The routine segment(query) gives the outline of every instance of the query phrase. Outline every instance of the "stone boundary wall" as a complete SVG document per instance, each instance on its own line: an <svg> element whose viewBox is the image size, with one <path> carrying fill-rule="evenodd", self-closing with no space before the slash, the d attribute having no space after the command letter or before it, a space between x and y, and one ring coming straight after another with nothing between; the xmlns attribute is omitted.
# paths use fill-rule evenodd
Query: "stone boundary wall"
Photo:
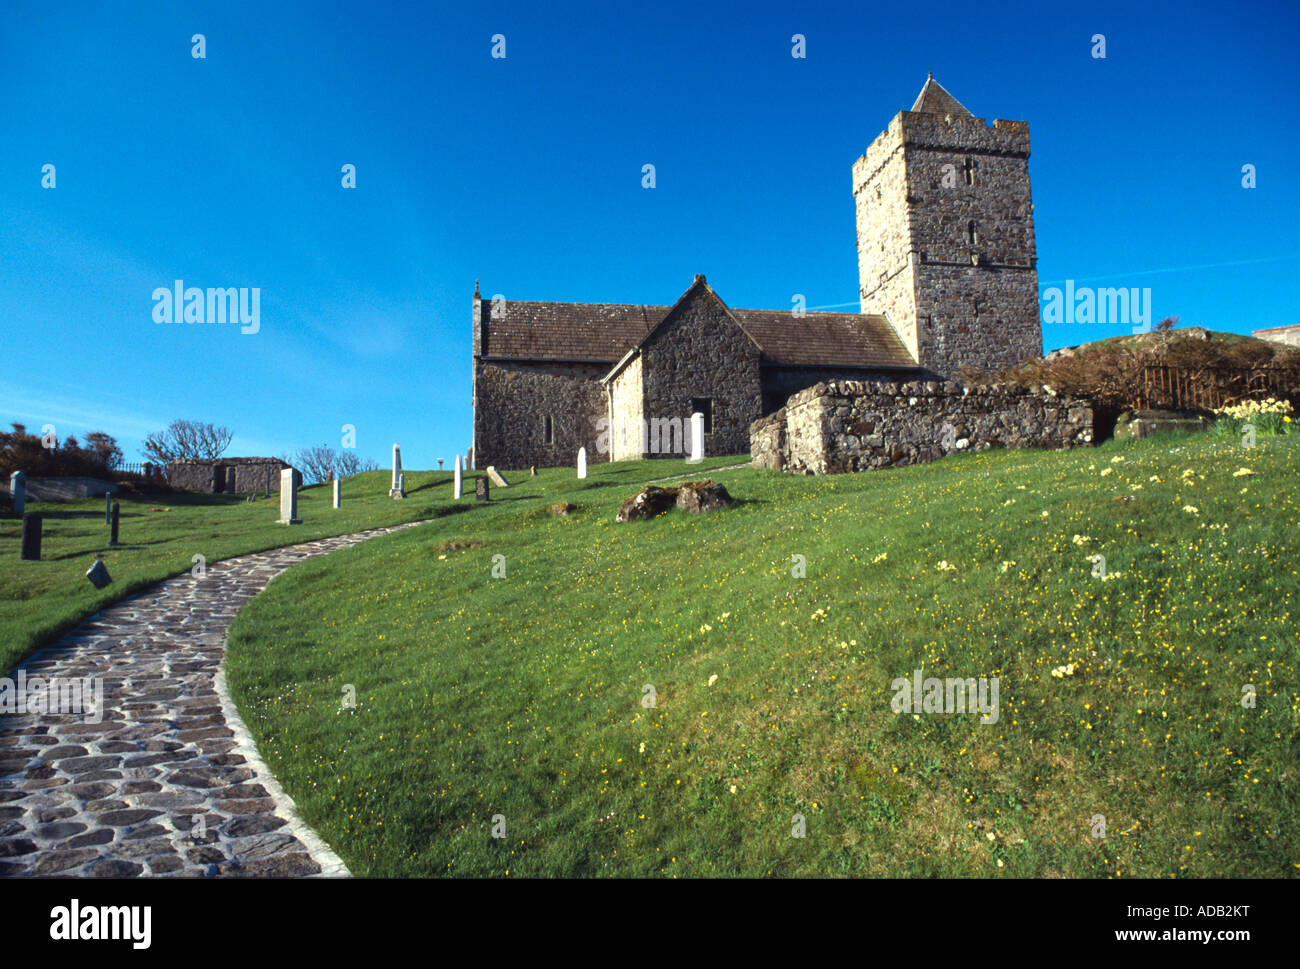
<svg viewBox="0 0 1300 969"><path fill-rule="evenodd" d="M212 459L183 459L169 462L164 470L167 483L178 490L195 492L245 494L262 491L269 485L271 492L278 492L280 484L280 472L290 466L278 458L241 457ZM221 488L216 488L219 468Z"/></svg>
<svg viewBox="0 0 1300 969"><path fill-rule="evenodd" d="M1006 384L964 387L954 382L927 381L890 384L842 381L823 383L792 396L784 408L751 424L751 454L753 467L819 474L851 472L927 462L951 453L992 448L1067 448L1094 444L1095 407L1089 400L1059 395L1049 388Z"/></svg>

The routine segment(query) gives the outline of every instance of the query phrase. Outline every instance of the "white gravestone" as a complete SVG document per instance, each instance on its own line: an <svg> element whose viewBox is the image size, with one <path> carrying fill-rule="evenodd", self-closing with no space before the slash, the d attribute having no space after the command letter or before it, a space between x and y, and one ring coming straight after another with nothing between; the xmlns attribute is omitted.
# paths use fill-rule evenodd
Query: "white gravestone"
<svg viewBox="0 0 1300 969"><path fill-rule="evenodd" d="M691 414L690 425L690 455L687 463L700 463L703 459L704 415L699 412Z"/></svg>
<svg viewBox="0 0 1300 969"><path fill-rule="evenodd" d="M400 444L395 443L393 446L392 457L392 479L390 489L390 497L395 496L399 494L400 484L399 480L402 470Z"/></svg>
<svg viewBox="0 0 1300 969"><path fill-rule="evenodd" d="M587 476L587 457L585 447L580 447L577 459L577 479L585 479Z"/></svg>
<svg viewBox="0 0 1300 969"><path fill-rule="evenodd" d="M292 525L303 523L298 516L298 499L297 490L301 483L301 473L295 469L290 468L281 471L280 496L280 516L279 523Z"/></svg>
<svg viewBox="0 0 1300 969"><path fill-rule="evenodd" d="M340 492L341 482L340 478L333 481L333 508L341 508L341 490Z"/></svg>
<svg viewBox="0 0 1300 969"><path fill-rule="evenodd" d="M21 471L14 471L11 475L10 493L12 498L14 514L21 516L25 510L25 490L26 474Z"/></svg>
<svg viewBox="0 0 1300 969"><path fill-rule="evenodd" d="M462 497L463 489L463 483L461 457L458 453L456 460L454 471L453 488L453 499L459 499Z"/></svg>

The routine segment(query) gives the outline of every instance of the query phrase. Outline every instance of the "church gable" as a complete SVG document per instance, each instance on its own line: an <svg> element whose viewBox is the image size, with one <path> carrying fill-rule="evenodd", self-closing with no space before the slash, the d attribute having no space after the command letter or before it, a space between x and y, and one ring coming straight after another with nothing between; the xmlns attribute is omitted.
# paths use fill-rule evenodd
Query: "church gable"
<svg viewBox="0 0 1300 969"><path fill-rule="evenodd" d="M679 418L686 420L697 410L704 412L706 421L705 452L710 454L747 452L749 424L761 414L760 358L763 349L741 325L701 276L639 345L645 416L646 421Z"/></svg>

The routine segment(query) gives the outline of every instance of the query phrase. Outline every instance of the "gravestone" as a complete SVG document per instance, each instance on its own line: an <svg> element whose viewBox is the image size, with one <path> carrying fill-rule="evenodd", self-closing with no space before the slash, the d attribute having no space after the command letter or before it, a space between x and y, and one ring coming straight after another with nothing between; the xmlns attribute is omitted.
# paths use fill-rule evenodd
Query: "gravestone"
<svg viewBox="0 0 1300 969"><path fill-rule="evenodd" d="M530 476L535 477L537 472L536 470L536 466L530 466Z"/></svg>
<svg viewBox="0 0 1300 969"><path fill-rule="evenodd" d="M303 523L298 516L298 501L297 490L301 483L301 473L295 469L290 468L281 471L280 488L280 518L277 523L291 525Z"/></svg>
<svg viewBox="0 0 1300 969"><path fill-rule="evenodd" d="M487 466L486 471L487 475L496 486L504 488L509 487L508 483L500 473L496 470L494 466Z"/></svg>
<svg viewBox="0 0 1300 969"><path fill-rule="evenodd" d="M87 579L97 588L101 589L111 583L112 579L101 557L97 556L95 562L85 574Z"/></svg>
<svg viewBox="0 0 1300 969"><path fill-rule="evenodd" d="M395 443L393 446L392 457L392 479L390 489L390 497L400 497L400 478L402 471L400 444Z"/></svg>
<svg viewBox="0 0 1300 969"><path fill-rule="evenodd" d="M333 482L333 508L341 508L341 480L336 478Z"/></svg>
<svg viewBox="0 0 1300 969"><path fill-rule="evenodd" d="M467 452L468 469L476 469L476 456L474 447L470 446Z"/></svg>
<svg viewBox="0 0 1300 969"><path fill-rule="evenodd" d="M24 514L26 493L25 489L26 475L21 471L14 471L11 475L10 493L12 498L14 515L20 516Z"/></svg>
<svg viewBox="0 0 1300 969"><path fill-rule="evenodd" d="M700 463L703 459L704 427L704 415L700 412L696 412L691 415L690 432L690 455L687 463Z"/></svg>
<svg viewBox="0 0 1300 969"><path fill-rule="evenodd" d="M105 523L106 525L111 523L111 513L112 497L111 492L105 492Z"/></svg>
<svg viewBox="0 0 1300 969"><path fill-rule="evenodd" d="M397 484L391 496L397 499L401 499L406 498L404 484L404 473L399 473L397 480Z"/></svg>
<svg viewBox="0 0 1300 969"><path fill-rule="evenodd" d="M463 477L461 461L461 457L458 453L456 457L456 462L454 470L453 489L453 499L461 499L463 492Z"/></svg>
<svg viewBox="0 0 1300 969"><path fill-rule="evenodd" d="M577 459L577 479L585 479L587 476L587 457L585 447L580 447Z"/></svg>
<svg viewBox="0 0 1300 969"><path fill-rule="evenodd" d="M490 485L487 477L480 476L475 478L476 496L476 501L486 501L490 500Z"/></svg>
<svg viewBox="0 0 1300 969"><path fill-rule="evenodd" d="M40 513L25 513L22 522L20 560L40 561L43 518Z"/></svg>
<svg viewBox="0 0 1300 969"><path fill-rule="evenodd" d="M119 531L120 509L120 504L114 501L111 511L111 530L109 547L119 547Z"/></svg>
<svg viewBox="0 0 1300 969"><path fill-rule="evenodd" d="M444 460L440 458L439 460L438 458L438 464L439 470L443 470Z"/></svg>

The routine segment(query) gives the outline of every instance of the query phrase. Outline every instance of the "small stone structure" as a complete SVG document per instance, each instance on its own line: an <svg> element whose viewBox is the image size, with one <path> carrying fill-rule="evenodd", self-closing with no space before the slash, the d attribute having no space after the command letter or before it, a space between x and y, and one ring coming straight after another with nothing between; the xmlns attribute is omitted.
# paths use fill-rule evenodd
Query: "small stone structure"
<svg viewBox="0 0 1300 969"><path fill-rule="evenodd" d="M1058 395L1048 388L1032 388L1007 384L965 387L953 382L871 383L844 381L821 384L792 396L785 407L751 425L752 466L815 474L848 472L927 462L954 452L992 448L1066 448L1093 444L1095 411L1090 401Z"/></svg>
<svg viewBox="0 0 1300 969"><path fill-rule="evenodd" d="M167 482L170 486L179 490L209 493L247 494L255 491L278 490L281 472L291 466L278 458L262 457L224 458L217 459L186 459L169 462L166 471Z"/></svg>

